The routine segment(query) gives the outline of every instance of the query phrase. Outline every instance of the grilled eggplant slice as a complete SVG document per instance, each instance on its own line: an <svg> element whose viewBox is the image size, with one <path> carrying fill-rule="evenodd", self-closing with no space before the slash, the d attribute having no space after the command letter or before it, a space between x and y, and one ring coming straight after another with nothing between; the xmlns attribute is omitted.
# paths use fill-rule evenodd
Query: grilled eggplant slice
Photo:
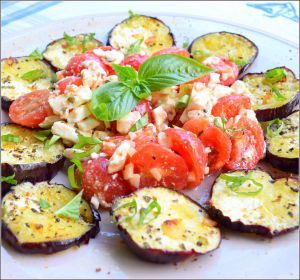
<svg viewBox="0 0 300 280"><path fill-rule="evenodd" d="M299 227L299 188L298 181L294 178L282 178L274 180L269 174L262 170L252 170L250 171L235 171L222 174L217 178L213 186L208 209L210 216L219 221L222 225L238 231L254 233L266 236L271 237L286 233Z"/></svg>
<svg viewBox="0 0 300 280"><path fill-rule="evenodd" d="M215 249L219 246L221 240L220 231L216 226L217 224L209 218L205 211L198 204L182 194L173 190L161 187L155 188L143 188L127 196L116 199L113 204L112 211L113 218L118 226L121 235L129 247L136 255L145 260L157 263L167 263L181 261L188 257L207 253Z"/></svg>
<svg viewBox="0 0 300 280"><path fill-rule="evenodd" d="M65 159L63 155L64 149L63 144L59 141L48 148L44 147L44 143L35 138L34 135L37 131L33 130L14 124L1 125L1 133L2 137L9 134L13 135L19 139L17 143L2 140L1 149L1 164L2 176L8 176L14 174L18 183L25 181L36 182L52 179L63 166ZM2 186L2 193L7 191L8 185L4 184Z"/></svg>
<svg viewBox="0 0 300 280"><path fill-rule="evenodd" d="M121 50L126 54L132 45L140 41L141 43L140 50L145 52L146 54L150 55L162 49L171 47L175 44L175 40L173 35L170 30L171 29L160 20L156 18L143 15L136 15L128 18L124 20L118 24L109 32L108 36L108 40L107 44L111 46Z"/></svg>
<svg viewBox="0 0 300 280"><path fill-rule="evenodd" d="M14 248L18 251L28 254L37 254L35 253L49 254L68 249L73 246L89 242L89 238L94 238L100 230L99 224L100 216L98 212L84 200L81 201L79 220L58 216L54 213L64 206L75 197L76 193L62 185L56 184L50 184L46 182L41 182L34 185L28 182L25 182L14 187L2 200L2 237Z"/></svg>
<svg viewBox="0 0 300 280"><path fill-rule="evenodd" d="M190 45L188 49L192 54L195 59L201 62L209 56L219 56L226 57L237 64L239 68L240 75L246 71L252 64L256 58L258 54L258 47L250 40L242 35L223 31L221 32L215 32L206 34L196 38Z"/></svg>
<svg viewBox="0 0 300 280"><path fill-rule="evenodd" d="M299 81L291 70L285 67L277 67L276 69L284 69L286 74L286 78L281 81L277 82L272 86L275 86L283 97L278 97L272 88L264 82L265 78L265 73L251 73L244 76L242 80L246 83L246 85L251 93L251 101L252 109L255 110L256 116L258 120L262 122L272 120L276 118L282 118L286 117L292 113L295 109L299 103L300 92L299 91ZM267 72L274 69L271 69L265 72Z"/></svg>
<svg viewBox="0 0 300 280"><path fill-rule="evenodd" d="M275 167L281 170L296 173L298 173L299 163L299 111L292 114L286 118L279 120L274 121L270 123L267 129L266 136L267 151L266 152L266 159Z"/></svg>
<svg viewBox="0 0 300 280"><path fill-rule="evenodd" d="M54 72L52 71L50 66L45 62L41 60L36 59L29 57L25 57L11 58L12 57L1 60L1 106L3 110L8 110L12 102L19 97L25 94L35 90L50 89L52 86Z"/></svg>
<svg viewBox="0 0 300 280"><path fill-rule="evenodd" d="M66 67L69 60L74 56L83 52L103 45L99 40L94 39L87 41L89 42L84 43L84 38L88 38L89 34L80 34L73 37L75 40L73 44L71 45L63 38L58 39L52 42L48 45L43 53L44 58L51 64L56 71L62 70Z"/></svg>

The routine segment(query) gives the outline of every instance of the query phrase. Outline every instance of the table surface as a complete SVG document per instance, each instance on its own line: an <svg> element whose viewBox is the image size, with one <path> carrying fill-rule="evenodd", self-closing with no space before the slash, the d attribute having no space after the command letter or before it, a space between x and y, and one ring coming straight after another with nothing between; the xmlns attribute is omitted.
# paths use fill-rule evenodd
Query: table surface
<svg viewBox="0 0 300 280"><path fill-rule="evenodd" d="M171 1L71 1L1 1L1 9L2 39L5 40L31 28L47 24L57 20L92 14L101 14L127 12L131 10L137 13L154 14L159 11L162 12L186 14L192 16L202 16L255 29L271 34L275 37L280 37L295 44L299 45L299 1Z"/></svg>

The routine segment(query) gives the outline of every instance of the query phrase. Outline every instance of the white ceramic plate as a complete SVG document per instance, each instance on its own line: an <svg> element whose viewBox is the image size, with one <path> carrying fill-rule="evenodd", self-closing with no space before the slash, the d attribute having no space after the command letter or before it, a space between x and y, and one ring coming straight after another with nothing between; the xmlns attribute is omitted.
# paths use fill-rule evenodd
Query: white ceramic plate
<svg viewBox="0 0 300 280"><path fill-rule="evenodd" d="M276 279L299 278L299 237L298 231L270 240L265 238L223 230L223 238L220 248L210 254L190 259L182 263L165 265L157 265L141 261L128 250L121 240L107 212L102 213L101 232L97 237L88 244L49 256L20 254L11 249L6 243L1 246L1 257L2 278L44 278L69 279L80 278L84 279L99 278L179 278L214 279L218 278L229 279L263 278ZM204 18L193 18L180 15L154 14L161 19L172 29L179 47L187 40L190 42L199 35L214 31L227 31L239 33L251 39L259 48L259 54L257 59L250 69L251 72L260 72L278 66L284 65L292 69L298 77L299 61L299 47L283 40L273 37L258 30L252 30ZM96 32L96 37L106 43L107 34L114 25L123 19L128 15L122 14L99 16L95 15L57 22L33 30L29 30L6 41L2 40L1 57L26 55L37 47L42 49L51 41L61 37L64 31L71 34L90 32ZM210 177L206 179L203 185L189 193L195 200L201 201L205 199L209 183L214 179ZM68 184L66 176L62 171L52 181ZM8 120L7 115L2 112L2 122ZM98 267L101 271L95 272Z"/></svg>

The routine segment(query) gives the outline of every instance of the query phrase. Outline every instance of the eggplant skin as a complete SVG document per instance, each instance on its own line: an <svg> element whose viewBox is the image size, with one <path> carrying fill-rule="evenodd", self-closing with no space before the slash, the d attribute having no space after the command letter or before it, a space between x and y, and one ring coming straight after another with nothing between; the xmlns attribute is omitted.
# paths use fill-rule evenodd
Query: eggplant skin
<svg viewBox="0 0 300 280"><path fill-rule="evenodd" d="M246 37L240 34L225 31L221 31L219 32L213 32L207 33L203 35L199 36L192 41L189 46L188 49L189 52L192 53L192 47L195 42L201 38L205 36L217 33L221 33L219 34L225 33L230 34L234 36L238 36L250 42L252 46L255 50L255 54L254 54L246 65L242 66L239 70L239 78L243 75L254 62L257 57L259 53L259 49L255 43Z"/></svg>
<svg viewBox="0 0 300 280"><path fill-rule="evenodd" d="M15 100L11 100L9 99L5 96L1 96L1 107L4 111L8 111L9 109L9 108L13 102Z"/></svg>
<svg viewBox="0 0 300 280"><path fill-rule="evenodd" d="M196 256L200 254L193 251L178 251L176 252L166 251L155 249L145 249L138 246L132 239L130 235L124 228L119 225L118 224L118 228L120 232L120 236L124 239L125 242L132 252L142 259L146 261L161 264L174 263L182 261L193 256Z"/></svg>
<svg viewBox="0 0 300 280"><path fill-rule="evenodd" d="M267 147L266 152L266 159L271 163L273 167L277 168L283 171L290 172L297 174L299 174L299 158L286 158L280 157L271 153Z"/></svg>
<svg viewBox="0 0 300 280"><path fill-rule="evenodd" d="M29 164L15 164L1 163L2 176L9 176L15 173L15 178L19 184L20 183L26 181L33 183L50 180L57 174L59 170L61 170L63 166L65 161L65 157L61 154L55 163L47 163L45 162ZM2 184L2 197L9 190L12 185L7 184Z"/></svg>

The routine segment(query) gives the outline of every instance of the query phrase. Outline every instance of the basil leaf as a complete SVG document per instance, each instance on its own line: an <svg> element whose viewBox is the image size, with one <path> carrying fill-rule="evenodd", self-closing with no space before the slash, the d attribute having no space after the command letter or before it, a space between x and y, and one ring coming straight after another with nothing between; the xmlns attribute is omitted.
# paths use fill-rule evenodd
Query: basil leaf
<svg viewBox="0 0 300 280"><path fill-rule="evenodd" d="M176 103L176 108L178 108L178 109L187 107L188 103L189 103L190 97L189 95L184 95L180 97L177 104Z"/></svg>
<svg viewBox="0 0 300 280"><path fill-rule="evenodd" d="M86 49L86 45L87 43L92 41L94 39L95 33L90 33L87 35L85 35L83 41L82 40L83 51L84 51L88 50Z"/></svg>
<svg viewBox="0 0 300 280"><path fill-rule="evenodd" d="M15 173L9 176L3 176L0 178L0 182L5 182L12 185L16 185L17 184L17 180L13 178L15 178Z"/></svg>
<svg viewBox="0 0 300 280"><path fill-rule="evenodd" d="M155 200L153 200L148 206L146 209L140 209L140 213L139 224L145 224L149 223L153 220L157 218L161 212L161 207L157 201ZM154 213L154 217L146 222L145 221L146 217L150 214L153 209L157 208L157 212Z"/></svg>
<svg viewBox="0 0 300 280"><path fill-rule="evenodd" d="M208 67L201 64L195 60L178 55L174 54L163 54L156 56L152 57L142 63L139 69L138 75L139 79L147 82L151 91L156 91L180 84L182 84L209 73L215 71Z"/></svg>
<svg viewBox="0 0 300 280"><path fill-rule="evenodd" d="M28 56L35 59L43 59L43 56L38 48L37 48Z"/></svg>
<svg viewBox="0 0 300 280"><path fill-rule="evenodd" d="M93 92L92 97L92 113L99 119L105 121L113 121L121 118L129 112L135 107L138 102L138 98L136 98L132 92L129 87L120 82L110 82L98 88Z"/></svg>
<svg viewBox="0 0 300 280"><path fill-rule="evenodd" d="M68 176L68 179L70 184L73 189L78 189L81 187L79 186L78 185L76 181L75 174L75 164L74 164L70 166L69 167L67 172Z"/></svg>
<svg viewBox="0 0 300 280"><path fill-rule="evenodd" d="M40 208L46 209L50 207L50 205L47 201L42 198L40 198L39 202Z"/></svg>
<svg viewBox="0 0 300 280"><path fill-rule="evenodd" d="M76 158L72 158L74 159L71 159L71 163L72 161L78 169L80 173L81 172L82 174L83 170L82 164L80 160L81 159Z"/></svg>
<svg viewBox="0 0 300 280"><path fill-rule="evenodd" d="M67 34L65 31L63 34L63 36L69 46L71 46L75 44L76 44L76 38Z"/></svg>
<svg viewBox="0 0 300 280"><path fill-rule="evenodd" d="M131 67L129 66L123 66L116 64L111 64L117 75L119 77L120 81L125 82L129 80L133 80L136 81L137 79L137 71Z"/></svg>
<svg viewBox="0 0 300 280"><path fill-rule="evenodd" d="M47 140L49 135L51 134L51 129L46 129L48 130L42 130L33 135L35 138L43 142Z"/></svg>
<svg viewBox="0 0 300 280"><path fill-rule="evenodd" d="M61 216L66 218L70 218L74 220L78 220L80 216L80 204L83 192L83 190L82 190L70 201L63 207L55 212L56 215Z"/></svg>
<svg viewBox="0 0 300 280"><path fill-rule="evenodd" d="M277 68L269 70L268 70L264 75L267 80L272 84L277 82L280 81L287 76L285 69L281 68Z"/></svg>
<svg viewBox="0 0 300 280"><path fill-rule="evenodd" d="M45 78L47 77L47 73L44 70L40 69L34 69L36 70L29 71L25 73L20 77L24 80L26 80L32 82L37 80L40 79Z"/></svg>
<svg viewBox="0 0 300 280"><path fill-rule="evenodd" d="M78 135L79 142L73 146L73 148L78 149L79 149L85 146L86 145L93 145L101 143L101 140L98 138L94 136L88 137L80 135Z"/></svg>
<svg viewBox="0 0 300 280"><path fill-rule="evenodd" d="M139 53L141 50L141 44L143 43L144 39L141 39L137 40L129 46L129 47L126 53L125 52L125 56L127 56L131 54Z"/></svg>
<svg viewBox="0 0 300 280"><path fill-rule="evenodd" d="M1 136L1 140L4 142L10 142L17 143L21 142L21 138L18 136L11 134L6 134Z"/></svg>
<svg viewBox="0 0 300 280"><path fill-rule="evenodd" d="M145 115L143 116L131 127L130 132L134 132L142 128L148 124L148 113L145 113L147 114L143 114Z"/></svg>
<svg viewBox="0 0 300 280"><path fill-rule="evenodd" d="M61 137L61 136L56 135L52 135L51 139L47 140L45 143L45 147L48 148L55 144Z"/></svg>
<svg viewBox="0 0 300 280"><path fill-rule="evenodd" d="M283 130L284 126L284 125L283 121L278 118L276 118L276 119L270 122L267 128L267 136L271 138L272 137L276 136Z"/></svg>

